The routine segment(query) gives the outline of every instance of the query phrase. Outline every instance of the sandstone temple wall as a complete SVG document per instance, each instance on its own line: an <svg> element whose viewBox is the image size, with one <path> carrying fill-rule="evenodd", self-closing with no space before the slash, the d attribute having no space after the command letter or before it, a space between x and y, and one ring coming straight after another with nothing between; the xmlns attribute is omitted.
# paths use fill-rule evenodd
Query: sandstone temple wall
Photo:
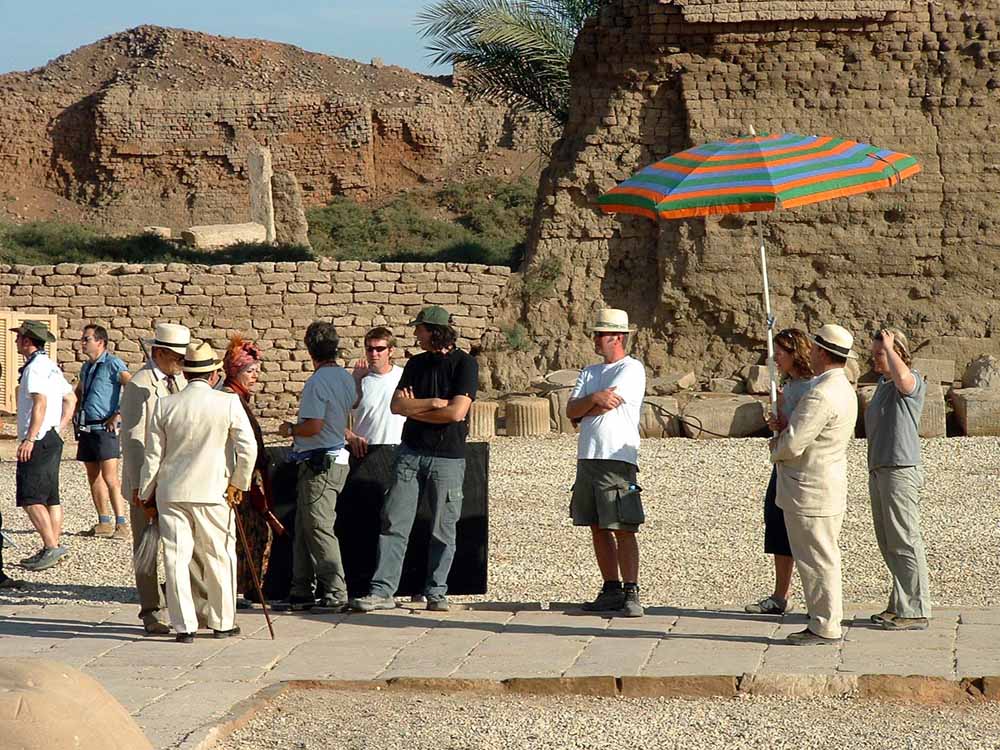
<svg viewBox="0 0 1000 750"><path fill-rule="evenodd" d="M656 371L692 367L702 374L729 374L760 355L765 333L754 215L655 223L638 217L601 215L596 197L647 164L698 143L742 134L783 131L839 135L914 154L924 172L893 189L764 215L772 295L778 326L814 327L835 320L857 332L862 347L879 324L893 323L945 354L952 339L987 350L999 343L1000 227L996 202L1000 191L1000 3L996 0L777 2L682 0L612 0L579 36L571 65L573 84L569 122L542 183L524 278L559 270L550 292L526 304L523 313L541 347L541 366L576 366L593 356L584 325L596 308L606 304L628 309L638 326L637 351Z"/></svg>
<svg viewBox="0 0 1000 750"><path fill-rule="evenodd" d="M417 353L408 323L425 304L442 304L452 312L462 349L477 348L484 336L497 333L492 309L503 296L511 275L508 268L472 264L440 263L386 263L322 260L314 262L288 262L209 266L178 264L123 265L66 263L53 266L0 266L0 307L16 310L21 315L56 314L59 321L59 359L69 375L78 374L82 361L77 341L84 323L94 322L108 327L112 350L135 370L143 361L139 339L150 336L155 322L174 322L190 326L193 336L206 340L221 353L232 334L238 332L262 344L264 361L255 404L262 417L286 417L293 408L312 367L301 339L309 323L320 318L336 323L347 363L363 357L363 334L375 325L387 325L397 334L400 350Z"/></svg>

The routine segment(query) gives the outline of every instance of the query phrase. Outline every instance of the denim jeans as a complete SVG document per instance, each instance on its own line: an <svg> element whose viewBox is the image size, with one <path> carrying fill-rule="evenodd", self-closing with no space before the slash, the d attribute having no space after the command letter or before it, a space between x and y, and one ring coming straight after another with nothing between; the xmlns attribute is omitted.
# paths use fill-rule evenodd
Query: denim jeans
<svg viewBox="0 0 1000 750"><path fill-rule="evenodd" d="M465 468L465 458L443 458L416 454L401 445L394 461L392 485L386 495L382 513L382 528L379 538L376 568L370 592L377 596L393 596L399 587L403 562L421 494L425 491L429 502L432 518L425 588L427 599L443 598L447 593L447 579L455 553L457 523L461 514Z"/></svg>

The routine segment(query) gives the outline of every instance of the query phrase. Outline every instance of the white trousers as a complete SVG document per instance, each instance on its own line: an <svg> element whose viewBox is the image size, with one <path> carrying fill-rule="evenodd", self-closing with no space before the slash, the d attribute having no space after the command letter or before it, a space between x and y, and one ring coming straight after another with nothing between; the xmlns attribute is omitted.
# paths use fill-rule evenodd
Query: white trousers
<svg viewBox="0 0 1000 750"><path fill-rule="evenodd" d="M193 633L198 630L199 620L191 590L191 562L196 546L204 562L204 585L207 595L207 605L203 614L205 626L215 630L229 630L235 625L236 558L235 525L233 512L225 503L176 503L158 501L160 531L164 552L168 610L172 627L179 633Z"/></svg>
<svg viewBox="0 0 1000 750"><path fill-rule="evenodd" d="M799 572L809 617L809 629L815 634L829 638L840 638L842 634L841 623L843 615L841 558L838 542L844 514L823 517L805 516L785 511L784 518L795 565Z"/></svg>

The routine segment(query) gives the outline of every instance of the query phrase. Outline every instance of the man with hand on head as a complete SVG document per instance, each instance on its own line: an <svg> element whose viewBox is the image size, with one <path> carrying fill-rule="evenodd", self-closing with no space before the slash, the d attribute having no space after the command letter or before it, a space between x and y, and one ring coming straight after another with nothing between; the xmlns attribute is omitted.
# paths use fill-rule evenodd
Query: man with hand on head
<svg viewBox="0 0 1000 750"><path fill-rule="evenodd" d="M596 599L583 605L585 611L620 611L627 617L641 617L644 613L638 593L639 551L636 534L645 519L639 487L636 483L639 442L639 424L646 379L644 366L627 354L628 335L633 331L624 310L605 309L600 311L592 332L595 352L603 358L603 363L589 366L581 372L567 405L567 416L580 424L576 479L573 487L570 512L575 526L590 526L595 554L604 583Z"/></svg>
<svg viewBox="0 0 1000 750"><path fill-rule="evenodd" d="M352 372L357 388L357 398L353 406L354 430L347 430L347 443L354 458L365 457L369 446L384 445L399 445L406 418L401 415L393 414L390 407L392 398L403 373L403 368L393 364L392 360L396 344L395 338L390 330L380 326L370 330L364 337L365 359L357 362Z"/></svg>
<svg viewBox="0 0 1000 750"><path fill-rule="evenodd" d="M205 619L217 639L240 633L235 621L236 568L234 507L242 501L242 493L248 491L257 453L256 438L238 396L213 388L219 382L221 362L207 343L188 345L182 367L189 384L183 391L157 400L153 411L140 482L140 498L147 499L156 494L167 581L167 603L177 642L191 643L200 623L191 589L190 567L196 547L201 548L205 562L205 584L208 602Z"/></svg>
<svg viewBox="0 0 1000 750"><path fill-rule="evenodd" d="M847 501L847 451L855 429L858 408L857 397L844 369L849 358L853 358L853 336L840 325L827 324L812 339L810 358L815 376L808 391L802 396L781 432L770 441L771 460L777 467L777 504L783 511L793 558L800 575L810 623L804 630L790 634L786 640L796 645L833 644L841 639L842 599L841 559L838 543Z"/></svg>

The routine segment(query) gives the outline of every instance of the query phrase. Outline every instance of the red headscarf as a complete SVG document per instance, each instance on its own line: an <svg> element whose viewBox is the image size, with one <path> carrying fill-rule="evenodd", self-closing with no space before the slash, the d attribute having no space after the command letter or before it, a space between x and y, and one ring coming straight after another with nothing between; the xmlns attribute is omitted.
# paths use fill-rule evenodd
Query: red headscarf
<svg viewBox="0 0 1000 750"><path fill-rule="evenodd" d="M226 377L224 384L247 399L249 394L236 379L239 374L249 367L261 360L260 350L254 343L243 339L240 335L236 334L231 338L230 343L223 360L223 366Z"/></svg>

